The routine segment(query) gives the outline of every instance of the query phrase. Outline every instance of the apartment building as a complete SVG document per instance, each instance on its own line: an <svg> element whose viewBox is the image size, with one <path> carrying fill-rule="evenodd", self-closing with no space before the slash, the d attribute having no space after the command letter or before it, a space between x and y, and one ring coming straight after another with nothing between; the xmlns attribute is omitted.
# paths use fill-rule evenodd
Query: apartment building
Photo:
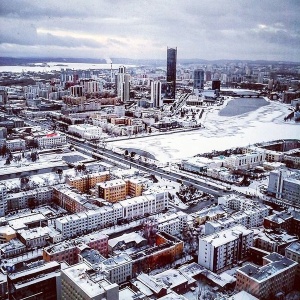
<svg viewBox="0 0 300 300"><path fill-rule="evenodd" d="M298 241L299 242L294 242L289 245L289 246L285 248L285 257L294 261L298 263L296 275L296 282L299 282L300 278L300 242Z"/></svg>
<svg viewBox="0 0 300 300"><path fill-rule="evenodd" d="M222 272L223 271L234 266L247 257L249 252L249 248L253 245L253 231L241 225L238 225L227 229L199 239L199 246L198 263L202 266L216 273Z"/></svg>
<svg viewBox="0 0 300 300"><path fill-rule="evenodd" d="M104 182L99 183L96 185L98 189L98 196L112 203L120 201L125 199L127 194L126 191L126 183L124 180L118 179L114 179L116 180L112 180Z"/></svg>
<svg viewBox="0 0 300 300"><path fill-rule="evenodd" d="M47 204L51 202L53 197L53 188L51 187L44 187L31 190L30 190L17 193L13 193L7 194L7 211L13 211L41 205Z"/></svg>
<svg viewBox="0 0 300 300"><path fill-rule="evenodd" d="M129 254L132 259L133 276L135 276L142 272L148 273L149 271L166 266L167 264L171 264L183 256L184 247L184 243L179 239L175 237L164 232L154 233L152 236L148 237L148 247L139 249L133 253Z"/></svg>
<svg viewBox="0 0 300 300"><path fill-rule="evenodd" d="M236 290L241 291L245 291L260 299L272 299L279 293L285 294L289 292L294 288L295 278L298 263L277 253L271 253L263 258L263 266L261 267L251 264L246 265L237 270L236 283Z"/></svg>
<svg viewBox="0 0 300 300"><path fill-rule="evenodd" d="M126 185L126 193L128 196L133 197L141 196L143 192L145 183L145 179L143 178L128 178L130 179L125 179Z"/></svg>
<svg viewBox="0 0 300 300"><path fill-rule="evenodd" d="M111 257L102 262L99 267L106 272L106 278L110 281L118 284L130 281L132 278L132 260L129 255L125 253L121 253L121 254Z"/></svg>
<svg viewBox="0 0 300 300"><path fill-rule="evenodd" d="M86 211L88 210L88 206L85 205L89 203L86 197L77 193L69 188L67 185L61 184L63 185L57 185L53 187L53 199L55 203L56 203L63 208L72 213L76 213Z"/></svg>
<svg viewBox="0 0 300 300"><path fill-rule="evenodd" d="M187 224L187 219L188 215L185 213L181 211L175 213L167 215L165 213L163 216L159 217L156 219L158 231L162 231L167 233L171 235L177 235L182 232L182 231Z"/></svg>
<svg viewBox="0 0 300 300"><path fill-rule="evenodd" d="M6 216L5 215L5 214L7 211L7 190L6 186L2 183L0 185L0 217Z"/></svg>
<svg viewBox="0 0 300 300"><path fill-rule="evenodd" d="M250 209L245 210L236 212L227 217L221 218L217 220L207 221L205 224L205 234L207 235L218 232L223 229L229 228L237 224L243 225L247 228L257 227L262 225L264 222L264 218L269 215L269 208L264 205L257 205L255 208L255 206Z"/></svg>
<svg viewBox="0 0 300 300"><path fill-rule="evenodd" d="M26 265L26 264L22 265L22 270L15 269L14 272L7 275L8 299L45 299L52 300L61 299L60 286L60 273L61 267L59 263L52 261L54 262L37 262Z"/></svg>
<svg viewBox="0 0 300 300"><path fill-rule="evenodd" d="M88 227L87 224L88 224L88 220L87 215L83 212L75 214L74 214L62 217L55 220L55 226L58 231L62 234L64 238L69 237L75 237L84 233L85 233Z"/></svg>
<svg viewBox="0 0 300 300"><path fill-rule="evenodd" d="M115 300L119 300L119 287L117 283L112 283L105 278L105 274L101 271L94 269L84 262L82 262L61 271L61 299L65 300L82 299L91 300L106 299Z"/></svg>
<svg viewBox="0 0 300 300"><path fill-rule="evenodd" d="M20 151L26 149L26 144L25 140L21 139L14 139L12 140L6 140L6 145L7 149L9 149L11 151Z"/></svg>
<svg viewBox="0 0 300 300"><path fill-rule="evenodd" d="M285 170L275 170L270 172L269 178L269 182L267 192L271 195L277 198L282 200L286 203L295 206L300 207L300 172L298 171L293 173L289 173Z"/></svg>
<svg viewBox="0 0 300 300"><path fill-rule="evenodd" d="M108 236L99 232L88 234L81 237L55 244L44 248L43 251L43 259L46 261L55 261L60 262L64 261L71 265L75 264L79 262L78 256L83 248L86 247L99 251L99 253L105 257L107 257L108 253Z"/></svg>
<svg viewBox="0 0 300 300"><path fill-rule="evenodd" d="M123 215L124 219L131 220L134 218L151 214L162 211L166 208L167 197L160 199L162 198L157 198L156 195L145 195L137 197L136 197L124 200L118 203L123 207Z"/></svg>
<svg viewBox="0 0 300 300"><path fill-rule="evenodd" d="M163 211L168 206L168 199L166 191L152 195L151 194L133 198L124 200L110 205L99 207L95 210L89 210L71 215L66 216L56 219L55 223L56 225L56 229L65 237L70 237L85 233L85 232L115 225L120 220L125 219L130 220L135 217L139 217Z"/></svg>
<svg viewBox="0 0 300 300"><path fill-rule="evenodd" d="M100 172L88 174L84 174L82 175L80 174L74 177L68 176L66 179L66 184L67 184L74 187L79 191L85 193L89 191L90 189L95 187L97 183L104 182L110 179L110 175L109 171L102 171L104 172Z"/></svg>

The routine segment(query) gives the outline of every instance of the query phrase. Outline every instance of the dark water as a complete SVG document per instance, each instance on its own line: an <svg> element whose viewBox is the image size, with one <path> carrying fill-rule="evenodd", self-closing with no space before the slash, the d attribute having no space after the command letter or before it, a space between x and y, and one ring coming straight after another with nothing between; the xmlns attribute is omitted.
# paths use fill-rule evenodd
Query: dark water
<svg viewBox="0 0 300 300"><path fill-rule="evenodd" d="M249 112L253 111L263 106L269 105L269 102L262 98L237 98L239 99L234 99L229 101L226 107L221 110L220 109L219 115L222 116L234 116L243 114Z"/></svg>

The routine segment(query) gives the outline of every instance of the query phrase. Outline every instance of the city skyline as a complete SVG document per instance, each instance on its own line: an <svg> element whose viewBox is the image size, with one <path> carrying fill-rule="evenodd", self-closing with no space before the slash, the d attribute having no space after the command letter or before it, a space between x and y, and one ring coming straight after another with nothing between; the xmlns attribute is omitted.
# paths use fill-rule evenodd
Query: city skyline
<svg viewBox="0 0 300 300"><path fill-rule="evenodd" d="M6 29L1 31L0 56L21 57L73 57L105 59L109 61L111 57L120 57L138 59L165 59L165 50L167 46L179 48L178 59L199 59L214 60L218 59L259 60L300 61L299 47L300 41L298 14L300 5L298 1L262 1L258 3L253 1L242 2L224 1L184 1L166 1L162 3L155 1L149 3L145 1L88 1L81 3L75 1L43 3L36 1L13 1L7 2L1 1L0 6L0 20L1 28Z"/></svg>

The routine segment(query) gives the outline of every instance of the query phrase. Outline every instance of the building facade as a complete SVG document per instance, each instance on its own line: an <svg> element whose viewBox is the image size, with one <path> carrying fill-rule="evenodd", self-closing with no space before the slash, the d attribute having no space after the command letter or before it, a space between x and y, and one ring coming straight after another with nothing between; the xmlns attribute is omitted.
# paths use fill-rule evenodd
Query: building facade
<svg viewBox="0 0 300 300"><path fill-rule="evenodd" d="M263 258L263 267L258 267L252 264L248 264L237 270L236 280L236 290L241 291L245 291L262 300L273 299L279 293L285 294L291 291L294 287L296 271L298 263L294 261L276 253L271 253Z"/></svg>
<svg viewBox="0 0 300 300"><path fill-rule="evenodd" d="M167 81L166 98L171 99L175 99L176 87L176 74L177 54L177 48L167 48Z"/></svg>
<svg viewBox="0 0 300 300"><path fill-rule="evenodd" d="M248 257L249 253L249 249L253 244L253 231L243 226L238 225L219 232L199 239L199 248L198 263L202 266L216 273L221 272L229 268L231 268L236 264Z"/></svg>

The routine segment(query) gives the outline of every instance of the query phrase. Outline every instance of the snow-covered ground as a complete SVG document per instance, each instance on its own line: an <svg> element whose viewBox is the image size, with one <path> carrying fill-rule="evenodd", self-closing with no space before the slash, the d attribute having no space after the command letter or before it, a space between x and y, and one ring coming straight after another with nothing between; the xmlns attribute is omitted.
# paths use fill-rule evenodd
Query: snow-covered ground
<svg viewBox="0 0 300 300"><path fill-rule="evenodd" d="M148 152L155 156L156 159L162 162L171 161L176 161L202 153L214 150L223 150L235 147L245 146L256 143L279 139L299 138L300 125L292 121L284 122L284 117L288 115L291 111L287 109L291 106L275 102L270 102L270 104L259 108L254 111L240 115L230 117L220 116L219 112L222 107L213 107L207 108L206 112L203 114L202 123L205 127L195 131L168 134L142 138L111 142L112 146L119 147L140 149Z"/></svg>

